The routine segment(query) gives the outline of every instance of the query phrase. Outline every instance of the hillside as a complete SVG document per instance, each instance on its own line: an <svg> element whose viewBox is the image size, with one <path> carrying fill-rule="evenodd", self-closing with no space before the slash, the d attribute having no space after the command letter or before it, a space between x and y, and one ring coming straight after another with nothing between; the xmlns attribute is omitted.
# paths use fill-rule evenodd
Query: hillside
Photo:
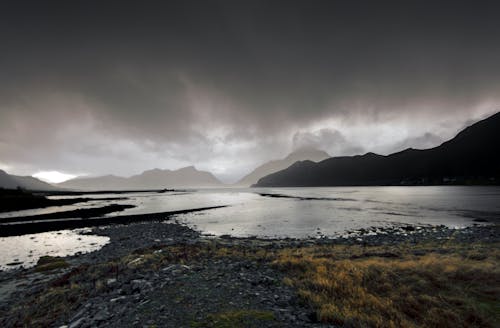
<svg viewBox="0 0 500 328"><path fill-rule="evenodd" d="M41 191L58 190L59 188L35 178L30 176L21 176L11 175L0 169L0 188L9 189L15 189L19 187L23 189Z"/></svg>
<svg viewBox="0 0 500 328"><path fill-rule="evenodd" d="M500 184L500 127L500 112L486 119L469 126L452 139L435 148L424 150L409 149L386 156L369 153L361 156L339 157L327 159L317 163L309 161L298 161L286 169L267 176L260 179L256 185L260 187L309 186L385 185L423 185L446 184Z"/></svg>
<svg viewBox="0 0 500 328"><path fill-rule="evenodd" d="M286 168L298 161L308 160L316 162L323 160L330 157L329 154L323 151L311 148L301 148L291 153L286 157L282 159L270 161L261 165L255 169L250 173L241 179L236 185L248 187L257 182L261 178L272 173L277 172Z"/></svg>
<svg viewBox="0 0 500 328"><path fill-rule="evenodd" d="M166 170L156 169L145 171L143 173L126 178L112 175L100 176L101 177L79 178L73 179L59 184L59 186L72 189L91 190L122 190L127 189L131 190L148 189L158 189L184 187L213 187L222 184L211 173L197 170L195 167L191 166L175 170Z"/></svg>

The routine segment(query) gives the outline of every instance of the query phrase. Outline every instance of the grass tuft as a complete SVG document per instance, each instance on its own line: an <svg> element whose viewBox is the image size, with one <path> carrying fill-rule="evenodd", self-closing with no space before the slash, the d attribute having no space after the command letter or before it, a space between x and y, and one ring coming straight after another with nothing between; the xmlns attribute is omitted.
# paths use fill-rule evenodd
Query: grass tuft
<svg viewBox="0 0 500 328"><path fill-rule="evenodd" d="M63 259L59 257L46 256L42 256L38 261L35 267L35 271L40 272L44 272L51 271L56 269L65 268L69 266L69 264Z"/></svg>

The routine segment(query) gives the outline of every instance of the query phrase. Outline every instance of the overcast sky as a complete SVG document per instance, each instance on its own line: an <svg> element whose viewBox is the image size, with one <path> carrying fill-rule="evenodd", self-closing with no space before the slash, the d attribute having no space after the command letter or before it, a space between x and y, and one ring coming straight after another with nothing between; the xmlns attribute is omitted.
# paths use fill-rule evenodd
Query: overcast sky
<svg viewBox="0 0 500 328"><path fill-rule="evenodd" d="M267 160L283 157L297 147L312 146L325 150L333 156L359 154L371 151L384 154L410 147L419 148L432 147L453 136L464 126L500 110L500 7L496 1L200 1L16 1L0 2L0 168L15 174L32 174L42 171L94 175L106 174L131 175L154 167L173 169L189 165L212 172L224 181L233 181Z"/></svg>

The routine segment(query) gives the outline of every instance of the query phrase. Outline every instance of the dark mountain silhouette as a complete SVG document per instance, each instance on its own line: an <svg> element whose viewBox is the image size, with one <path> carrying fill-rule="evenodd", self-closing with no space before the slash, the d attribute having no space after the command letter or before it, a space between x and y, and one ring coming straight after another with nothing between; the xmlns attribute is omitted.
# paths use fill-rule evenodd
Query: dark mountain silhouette
<svg viewBox="0 0 500 328"><path fill-rule="evenodd" d="M29 190L44 191L48 191L59 190L61 189L30 176L21 176L11 175L0 169L0 188L9 189L13 189L20 188Z"/></svg>
<svg viewBox="0 0 500 328"><path fill-rule="evenodd" d="M316 162L323 160L330 157L330 155L323 151L312 148L301 148L293 152L283 159L270 161L261 165L255 169L250 173L241 179L236 185L248 187L257 182L261 178L272 173L277 172L286 168L298 161L308 160Z"/></svg>
<svg viewBox="0 0 500 328"><path fill-rule="evenodd" d="M213 187L218 186L222 183L214 177L211 173L197 170L195 167L191 166L175 170L166 170L156 169L145 171L141 174L132 176L127 178L110 175L86 178L76 178L57 185L66 188L84 190L122 190L127 189L131 190L150 189L158 189L178 187Z"/></svg>
<svg viewBox="0 0 500 328"><path fill-rule="evenodd" d="M330 158L317 163L306 161L297 162L286 169L267 176L260 179L256 185L260 187L309 186L338 186L361 185L422 185L445 184L500 184L500 112L464 129L457 136L435 148L424 150L408 149L386 156L369 153L361 156L341 157Z"/></svg>

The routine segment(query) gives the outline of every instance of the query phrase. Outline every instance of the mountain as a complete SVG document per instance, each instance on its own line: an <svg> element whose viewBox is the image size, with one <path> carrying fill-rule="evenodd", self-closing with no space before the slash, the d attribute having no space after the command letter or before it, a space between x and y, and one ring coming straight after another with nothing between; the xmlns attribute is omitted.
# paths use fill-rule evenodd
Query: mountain
<svg viewBox="0 0 500 328"><path fill-rule="evenodd" d="M31 190L42 191L55 190L59 190L59 188L30 176L19 176L11 175L0 169L0 188L9 189L15 189L19 187L24 189Z"/></svg>
<svg viewBox="0 0 500 328"><path fill-rule="evenodd" d="M58 184L58 186L65 188L81 190L116 190L127 189L127 178L110 175L95 177L83 178L77 178L68 180L64 182Z"/></svg>
<svg viewBox="0 0 500 328"><path fill-rule="evenodd" d="M327 159L317 163L309 161L298 161L286 169L261 178L255 186L263 187L308 186L338 186L361 185L416 185L453 184L500 184L500 112L489 117L466 128L455 137L437 147L425 150L408 149L386 156L369 153L361 156L339 157Z"/></svg>
<svg viewBox="0 0 500 328"><path fill-rule="evenodd" d="M291 153L283 159L279 160L274 160L266 163L260 166L255 169L250 173L244 177L238 182L235 184L238 185L248 187L255 183L261 178L272 173L277 172L286 168L298 161L308 160L316 162L323 160L330 157L329 154L323 151L311 148L301 148Z"/></svg>
<svg viewBox="0 0 500 328"><path fill-rule="evenodd" d="M139 188L142 186L154 186L155 188L176 187L207 187L220 185L221 183L218 179L214 177L212 173L198 170L192 166L182 168L174 171L155 169L143 172L142 174L131 177L129 180L133 185Z"/></svg>
<svg viewBox="0 0 500 328"><path fill-rule="evenodd" d="M148 189L158 189L184 187L213 187L222 184L211 173L197 170L195 167L191 166L175 170L166 170L156 169L145 171L141 174L132 176L127 178L110 175L87 178L76 178L57 185L66 188L88 190L122 190L127 189L131 190Z"/></svg>

